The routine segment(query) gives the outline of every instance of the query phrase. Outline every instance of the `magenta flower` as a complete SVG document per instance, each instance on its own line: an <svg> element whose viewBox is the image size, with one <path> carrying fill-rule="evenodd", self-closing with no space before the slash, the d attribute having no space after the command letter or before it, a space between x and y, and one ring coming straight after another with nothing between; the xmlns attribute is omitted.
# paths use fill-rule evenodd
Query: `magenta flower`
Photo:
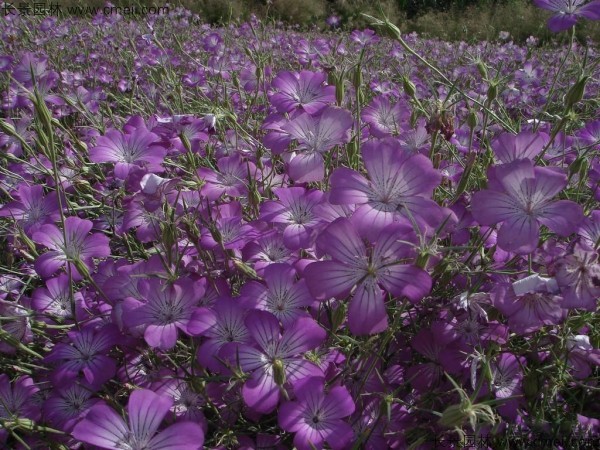
<svg viewBox="0 0 600 450"><path fill-rule="evenodd" d="M159 395L147 389L140 389L131 393L128 404L128 423L111 408L103 404L94 405L85 418L76 425L72 433L77 440L105 449L118 450L126 449L131 450L198 450L202 448L204 440L204 432L200 425L190 421L176 423L157 433L162 421L169 411L173 403L171 398Z"/></svg>
<svg viewBox="0 0 600 450"><path fill-rule="evenodd" d="M534 166L530 160L525 159L490 168L488 189L473 194L471 209L473 216L480 224L489 226L502 223L498 236L498 246L504 250L521 254L531 253L538 245L540 225L545 225L553 231L562 236L569 236L583 219L583 214L581 206L571 201L565 200L553 201L553 199L567 184L566 176L551 168Z"/></svg>
<svg viewBox="0 0 600 450"><path fill-rule="evenodd" d="M510 163L519 159L528 159L533 160L542 150L549 140L549 136L544 133L521 132L517 135L506 133L502 133L492 144L492 148L499 161L504 164Z"/></svg>
<svg viewBox="0 0 600 450"><path fill-rule="evenodd" d="M120 179L125 179L131 170L137 167L146 167L149 172L160 172L163 170L161 165L167 152L159 143L159 137L155 134L142 127L138 127L129 134L124 134L117 130L113 129L108 130L105 135L98 138L96 147L92 148L89 153L89 157L91 161L96 163L115 162L115 176Z"/></svg>
<svg viewBox="0 0 600 450"><path fill-rule="evenodd" d="M586 217L582 223L579 228L578 233L581 237L582 244L590 249L594 249L600 246L600 209L596 209L590 213L589 217Z"/></svg>
<svg viewBox="0 0 600 450"><path fill-rule="evenodd" d="M287 248L291 250L306 249L311 246L315 232L315 228L322 222L315 214L315 207L323 201L324 193L318 190L307 191L301 187L291 187L289 188L274 188L273 192L279 197L279 201L267 201L261 205L261 212L260 219L269 222L281 224L283 229L283 241Z"/></svg>
<svg viewBox="0 0 600 450"><path fill-rule="evenodd" d="M600 264L597 252L589 250L583 247L576 245L572 253L558 260L556 264L556 280L564 298L563 308L581 308L590 311L596 311L597 302L600 297Z"/></svg>
<svg viewBox="0 0 600 450"><path fill-rule="evenodd" d="M289 432L295 433L294 444L298 450L322 449L325 442L334 450L341 450L347 448L354 435L352 428L343 418L351 415L355 409L355 404L347 389L342 386L335 386L325 395L324 379L319 377L311 377L295 386L294 391L297 400L284 403L280 408L278 416L280 427Z"/></svg>
<svg viewBox="0 0 600 450"><path fill-rule="evenodd" d="M587 335L576 335L567 338L567 363L574 377L580 380L589 377L592 373L592 368L595 367L600 366L600 350L593 347Z"/></svg>
<svg viewBox="0 0 600 450"><path fill-rule="evenodd" d="M535 5L543 9L551 11L555 13L548 21L548 28L553 32L559 32L571 28L581 18L586 18L592 20L600 20L600 1L596 0L586 4L586 0L534 0Z"/></svg>
<svg viewBox="0 0 600 450"><path fill-rule="evenodd" d="M492 294L492 304L503 314L507 317L509 328L514 332L520 334L530 333L540 329L543 325L555 325L564 319L566 315L562 299L559 295L558 285L554 279L545 278L535 274L510 284L502 283L496 285Z"/></svg>
<svg viewBox="0 0 600 450"><path fill-rule="evenodd" d="M248 313L246 324L256 346L240 344L229 345L221 352L225 358L233 364L237 362L244 371L253 373L243 386L242 393L245 403L254 410L261 413L268 413L274 410L279 401L281 389L286 381L294 383L301 379L312 376L324 376L320 368L302 357L303 354L318 347L324 340L326 336L325 330L318 325L312 318L305 317L297 319L293 326L287 329L280 336L280 325L276 317L265 311L255 310Z"/></svg>
<svg viewBox="0 0 600 450"><path fill-rule="evenodd" d="M98 403L100 400L92 397L93 392L89 387L77 383L53 389L49 398L44 402L43 407L44 412L50 423L61 428L63 431L71 431L77 422L85 416L91 407Z"/></svg>
<svg viewBox="0 0 600 450"><path fill-rule="evenodd" d="M410 246L398 241L410 239L412 232L410 225L392 224L378 233L378 241L368 250L348 219L340 218L335 221L324 230L317 240L317 247L330 255L332 259L313 263L306 267L304 274L309 290L317 299L346 298L353 290L353 296L349 306L348 317L350 332L359 335L378 333L386 329L388 324L383 292L380 285L395 296L407 296L413 303L420 300L430 291L432 282L430 277L424 270L412 265L398 263L402 259L413 256Z"/></svg>
<svg viewBox="0 0 600 450"><path fill-rule="evenodd" d="M61 274L57 277L46 280L46 288L39 288L34 291L32 298L32 308L43 316L49 315L52 319L63 319L76 317L72 309L71 300L71 287L67 274ZM77 316L82 316L84 309L84 299L81 293L73 288L73 298L76 309Z"/></svg>
<svg viewBox="0 0 600 450"><path fill-rule="evenodd" d="M60 213L58 199L56 192L52 192L45 196L41 185L29 186L25 184L20 184L17 191L18 200L9 203L0 209L0 217L11 217L16 220L19 225L22 226L25 232L34 232L38 230L41 225L54 222L60 219Z"/></svg>
<svg viewBox="0 0 600 450"><path fill-rule="evenodd" d="M0 421L12 421L21 418L27 418L33 420L38 420L40 416L40 411L34 403L32 397L39 389L34 383L31 377L27 376L20 376L12 385L7 374L3 373L0 376ZM3 425L0 429L0 443L4 442L10 433Z"/></svg>
<svg viewBox="0 0 600 450"><path fill-rule="evenodd" d="M374 232L398 220L401 216L412 217L419 222L423 221L434 229L444 221L444 212L431 198L433 191L441 182L441 174L433 168L431 161L423 155L411 155L401 149L399 142L393 139L366 142L362 150L364 162L369 179L355 171L345 168L338 168L330 175L331 189L329 201L333 204L358 204L352 219L360 233L375 239Z"/></svg>
<svg viewBox="0 0 600 450"><path fill-rule="evenodd" d="M267 310L280 320L284 328L290 328L299 317L308 316L305 308L311 305L314 300L307 289L305 279L295 282L296 272L293 267L286 264L270 264L264 271L264 278L266 285L253 281L247 282L242 288L240 296L255 304L258 309Z"/></svg>
<svg viewBox="0 0 600 450"><path fill-rule="evenodd" d="M145 341L150 347L165 350L173 348L176 344L178 336L178 330L187 331L194 309L204 292L204 283L196 283L186 279L179 280L171 285L163 285L158 279L140 280L138 288L145 301L143 302L130 297L123 302L124 320L128 327L145 326L144 335Z"/></svg>
<svg viewBox="0 0 600 450"><path fill-rule="evenodd" d="M65 227L64 231L51 224L42 225L37 232L33 233L32 239L39 244L43 245L51 250L38 257L35 263L35 270L40 276L47 278L53 274L66 263L70 264L75 261L82 263L89 271L93 266L93 259L110 256L109 238L100 233L88 235L93 225L91 221L81 219L77 217L69 217L64 220ZM72 271L77 274L75 266Z"/></svg>
<svg viewBox="0 0 600 450"><path fill-rule="evenodd" d="M369 29L363 30L355 30L351 33L350 38L352 41L360 45L360 46L364 46L377 43L380 40L373 30Z"/></svg>
<svg viewBox="0 0 600 450"><path fill-rule="evenodd" d="M371 133L375 138L383 138L400 134L407 127L410 116L410 108L406 107L402 108L400 103L392 104L387 96L378 96L373 99L369 105L362 110L361 115L362 120L369 124Z"/></svg>
<svg viewBox="0 0 600 450"><path fill-rule="evenodd" d="M491 363L491 372L492 378L491 383L491 387L497 398L508 398L514 396L518 396L522 393L521 388L523 376L522 366L525 366L525 358L522 357L518 358L512 354L508 353L502 353L495 361Z"/></svg>
<svg viewBox="0 0 600 450"><path fill-rule="evenodd" d="M436 321L428 328L422 328L412 340L411 347L430 361L413 365L406 370L405 378L418 392L427 392L445 381L444 371L456 375L461 373L464 368L464 362L468 353L457 343L457 335L451 326L445 322Z"/></svg>
<svg viewBox="0 0 600 450"><path fill-rule="evenodd" d="M243 161L240 155L220 158L217 164L219 171L218 173L208 168L201 168L197 170L197 175L207 183L202 188L200 192L210 200L216 200L224 194L235 197L239 197L247 195L248 190L247 185L256 174L256 168L253 163Z"/></svg>
<svg viewBox="0 0 600 450"><path fill-rule="evenodd" d="M107 355L110 349L118 342L120 334L114 325L108 325L97 330L92 324L79 331L71 331L67 333L71 344L61 343L56 344L50 353L45 359L46 362L59 363L55 373L56 379L62 380L66 379L72 380L82 374L87 383L94 388L99 388L108 380L115 375L117 366L115 360Z"/></svg>
<svg viewBox="0 0 600 450"><path fill-rule="evenodd" d="M251 340L245 321L247 310L244 304L228 297L221 297L214 302L214 306L210 309L202 307L195 310L188 326L188 333L194 336L205 336L206 340L198 347L197 358L199 363L213 372L220 372L225 368L218 357L220 349L227 343L247 343Z"/></svg>
<svg viewBox="0 0 600 450"><path fill-rule="evenodd" d="M343 109L332 107L326 107L317 118L305 113L292 120L286 125L281 128L299 143L294 150L289 163L289 176L298 183L320 181L324 178L325 168L322 154L337 145L349 142L350 138L349 131L353 122L351 114Z"/></svg>
<svg viewBox="0 0 600 450"><path fill-rule="evenodd" d="M317 73L309 71L302 71L298 74L293 72L283 71L278 74L272 82L272 86L280 91L270 96L270 100L280 113L290 112L297 108L301 108L307 113L312 115L317 113L327 106L335 101L335 86L325 86L323 85L327 77L325 73Z"/></svg>
<svg viewBox="0 0 600 450"><path fill-rule="evenodd" d="M273 263L291 263L295 256L295 252L291 252L284 243L283 235L279 230L273 229L257 237L256 240L249 243L243 248L243 257L244 261L254 262L253 266L259 276L262 276L266 267Z"/></svg>

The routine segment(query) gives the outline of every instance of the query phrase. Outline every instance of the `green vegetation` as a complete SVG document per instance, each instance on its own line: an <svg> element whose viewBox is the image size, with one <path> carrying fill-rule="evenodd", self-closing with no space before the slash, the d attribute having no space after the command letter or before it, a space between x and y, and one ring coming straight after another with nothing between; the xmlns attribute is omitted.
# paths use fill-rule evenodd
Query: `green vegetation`
<svg viewBox="0 0 600 450"><path fill-rule="evenodd" d="M339 28L345 30L366 27L367 23L362 13L373 15L382 11L405 32L416 32L424 36L453 41L461 40L468 41L497 40L502 32L508 32L511 40L522 44L530 35L539 38L542 43L558 37L549 32L545 24L549 14L533 5L532 0L381 0L377 2L369 0L176 0L168 3L172 8L182 6L199 15L203 22L222 24L246 20L253 14L266 21L281 22L306 28L317 27L321 29L329 28L325 19L334 15L339 18ZM577 30L577 39L582 43L589 41L600 42L600 22L584 22ZM158 7L167 5L157 1L123 0L113 0L113 5L120 6L145 5ZM66 0L60 4L94 7L104 6L104 0Z"/></svg>

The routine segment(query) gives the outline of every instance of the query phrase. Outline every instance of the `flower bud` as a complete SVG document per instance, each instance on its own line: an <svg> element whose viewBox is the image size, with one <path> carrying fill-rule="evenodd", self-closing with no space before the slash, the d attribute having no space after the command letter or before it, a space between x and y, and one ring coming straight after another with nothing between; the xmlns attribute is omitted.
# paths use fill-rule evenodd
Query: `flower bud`
<svg viewBox="0 0 600 450"><path fill-rule="evenodd" d="M283 361L280 359L275 359L273 362L273 371L274 379L277 385L282 386L285 384L286 380L285 369L284 371Z"/></svg>
<svg viewBox="0 0 600 450"><path fill-rule="evenodd" d="M402 82L403 80L403 88L407 95L412 98L414 99L416 94L416 87L415 85L408 77L404 76Z"/></svg>
<svg viewBox="0 0 600 450"><path fill-rule="evenodd" d="M478 118L476 112L472 110L470 110L468 115L467 118L467 123L469 127L471 130L476 128L478 124Z"/></svg>
<svg viewBox="0 0 600 450"><path fill-rule="evenodd" d="M583 98L584 93L586 84L590 77L588 76L583 76L573 85L565 96L564 100L566 109L569 110L578 102Z"/></svg>

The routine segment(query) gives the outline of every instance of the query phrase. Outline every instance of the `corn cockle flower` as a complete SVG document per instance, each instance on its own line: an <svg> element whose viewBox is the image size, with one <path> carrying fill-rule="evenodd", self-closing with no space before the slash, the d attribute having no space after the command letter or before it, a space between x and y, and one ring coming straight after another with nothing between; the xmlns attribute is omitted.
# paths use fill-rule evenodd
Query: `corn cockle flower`
<svg viewBox="0 0 600 450"><path fill-rule="evenodd" d="M296 270L288 264L271 264L264 269L264 277L266 286L256 281L249 281L242 288L240 296L255 304L258 309L269 311L280 320L284 327L290 327L300 317L309 315L304 308L311 305L314 300L307 289L305 279L295 282Z"/></svg>
<svg viewBox="0 0 600 450"><path fill-rule="evenodd" d="M90 387L77 383L66 385L52 390L50 397L43 403L43 410L50 423L66 431L71 431L77 422L86 415L90 408L102 400L92 397L93 391Z"/></svg>
<svg viewBox="0 0 600 450"><path fill-rule="evenodd" d="M105 449L116 450L198 450L202 448L204 441L204 433L202 428L199 424L187 421L174 424L157 433L162 422L173 404L173 400L146 389L139 389L131 393L127 407L128 417L127 422L115 411L107 405L99 404L92 407L86 417L76 425L72 433L77 440Z"/></svg>
<svg viewBox="0 0 600 450"><path fill-rule="evenodd" d="M82 374L86 382L94 388L98 389L108 380L116 374L116 360L106 355L109 351L118 341L119 333L115 325L108 325L98 329L91 324L79 331L71 331L67 333L70 343L57 343L44 361L59 364L54 374L57 380L72 380Z"/></svg>
<svg viewBox="0 0 600 450"><path fill-rule="evenodd" d="M188 333L194 336L200 335L207 337L198 349L197 358L200 364L214 372L221 372L225 368L218 357L219 351L227 343L248 343L251 338L245 323L247 309L243 303L225 296L215 299L214 305L210 309L203 307L195 309L187 329Z"/></svg>
<svg viewBox="0 0 600 450"><path fill-rule="evenodd" d="M273 192L279 197L279 201L269 201L262 204L260 219L269 222L280 224L284 228L283 233L283 241L287 248L291 250L306 249L310 247L314 239L315 229L321 222L320 218L315 214L315 207L323 201L323 192L316 190L307 191L301 187L292 187L288 188L274 188Z"/></svg>
<svg viewBox="0 0 600 450"><path fill-rule="evenodd" d="M30 376L21 376L12 384L7 374L2 373L0 376L0 420L9 422L13 420L27 418L33 420L38 420L40 416L40 411L32 401L32 396L39 390ZM8 430L4 426L0 426L0 443L4 443L9 434Z"/></svg>
<svg viewBox="0 0 600 450"><path fill-rule="evenodd" d="M39 229L41 225L54 222L60 219L60 213L58 199L56 192L52 192L45 196L41 185L29 186L25 184L21 184L17 190L16 196L18 200L9 203L0 209L0 217L10 217L16 220L23 228L27 232L33 232Z"/></svg>
<svg viewBox="0 0 600 450"><path fill-rule="evenodd" d="M247 185L256 174L256 166L251 162L243 161L240 155L223 157L218 160L217 166L219 170L218 172L212 170L208 168L201 168L197 170L198 176L205 181L201 191L202 195L206 196L209 200L216 200L224 194L235 197L247 196L248 190Z"/></svg>
<svg viewBox="0 0 600 450"><path fill-rule="evenodd" d="M506 164L519 159L528 159L533 160L542 150L549 140L549 136L544 133L521 132L517 135L506 133L500 134L492 144L492 148L496 156L501 163Z"/></svg>
<svg viewBox="0 0 600 450"><path fill-rule="evenodd" d="M38 257L35 263L36 273L45 278L50 276L63 266L74 262L82 264L89 270L93 267L92 259L110 256L109 238L100 233L88 235L93 225L91 221L81 219L77 217L67 217L64 222L64 230L60 230L57 226L50 224L43 225L33 234L32 239L39 244L43 245L51 250ZM72 267L76 275L76 267Z"/></svg>
<svg viewBox="0 0 600 450"><path fill-rule="evenodd" d="M149 131L144 127L138 127L128 134L124 134L118 130L112 129L108 130L105 135L98 138L96 147L92 148L89 153L90 161L97 163L112 162L116 163L114 170L116 178L125 179L131 170L137 167L144 167L151 172L160 172L163 170L161 165L167 152L165 148L159 143L159 137L155 134Z"/></svg>
<svg viewBox="0 0 600 450"><path fill-rule="evenodd" d="M598 253L576 245L572 253L558 260L556 264L557 269L556 274L556 280L564 298L563 308L581 308L590 311L595 311L600 293L600 263L598 259Z"/></svg>
<svg viewBox="0 0 600 450"><path fill-rule="evenodd" d="M293 72L283 71L278 74L272 82L272 86L280 91L270 96L270 100L280 113L290 112L297 108L301 108L307 113L312 115L317 113L330 104L335 102L335 86L325 86L323 85L327 77L325 73L317 73L309 71L302 71L298 74Z"/></svg>
<svg viewBox="0 0 600 450"><path fill-rule="evenodd" d="M182 279L171 285L163 285L157 278L148 280L140 280L138 287L144 301L140 301L130 297L125 299L123 303L124 323L130 327L145 326L144 337L149 346L165 350L173 348L176 344L179 330L186 332L194 310L200 298L204 293L204 282L193 282L188 279Z"/></svg>
<svg viewBox="0 0 600 450"><path fill-rule="evenodd" d="M543 9L551 11L555 13L548 21L548 28L553 32L559 32L571 28L579 19L584 18L592 20L600 20L600 1L596 0L586 4L586 0L534 0L535 5Z"/></svg>
<svg viewBox="0 0 600 450"><path fill-rule="evenodd" d="M383 138L393 135L397 135L404 131L408 126L408 122L410 118L410 109L407 105L398 103L392 104L387 96L380 95L373 99L369 105L362 110L361 115L361 119L365 122L369 124L371 133L374 137Z"/></svg>
<svg viewBox="0 0 600 450"><path fill-rule="evenodd" d="M335 169L330 178L331 186L329 201L333 204L356 204L357 208L351 219L361 234L373 239L375 231L398 220L402 216L415 219L418 223L422 222L434 229L444 221L444 210L431 199L433 191L440 183L442 176L432 165L431 161L423 155L413 155L400 149L400 141L390 138L382 140L368 142L363 145L362 153L368 179L354 170L343 168Z"/></svg>
<svg viewBox="0 0 600 450"><path fill-rule="evenodd" d="M540 225L544 225L561 236L567 236L574 232L584 217L581 206L571 201L565 200L552 200L567 185L567 176L549 167L535 167L530 160L524 159L491 168L489 172L488 189L475 193L472 198L471 209L474 218L482 225L488 226L503 223L498 232L498 246L504 250L520 254L531 253L538 245Z"/></svg>
<svg viewBox="0 0 600 450"><path fill-rule="evenodd" d="M353 428L342 419L351 415L355 409L355 404L347 389L342 386L335 386L325 394L324 379L320 377L311 377L296 385L294 389L296 400L282 404L278 413L279 424L284 430L294 433L294 446L299 450L322 449L325 442L334 450L347 448L354 435Z"/></svg>
<svg viewBox="0 0 600 450"><path fill-rule="evenodd" d="M333 107L326 107L317 118L305 113L293 119L281 128L299 143L289 158L289 172L290 178L299 183L320 181L324 178L325 172L324 160L322 155L336 145L346 143L350 141L349 131L353 122L351 114L344 109Z"/></svg>
<svg viewBox="0 0 600 450"><path fill-rule="evenodd" d="M412 228L409 224L392 224L378 233L378 241L368 249L348 219L339 218L326 228L317 239L317 248L331 256L331 260L317 261L307 266L304 273L309 290L317 299L344 298L353 292L353 296L349 306L348 319L350 331L355 334L361 335L377 333L386 329L388 324L383 291L380 285L395 296L407 296L413 303L419 301L430 291L432 283L430 276L423 270L416 266L399 262L413 256L412 247L399 241L410 239Z"/></svg>
<svg viewBox="0 0 600 450"><path fill-rule="evenodd" d="M249 312L245 322L254 341L254 346L239 344L228 344L221 352L224 358L234 365L238 362L242 370L253 373L243 386L242 393L245 403L254 410L261 413L268 413L274 410L279 401L281 389L286 382L294 383L301 379L313 376L323 376L322 369L302 357L303 354L318 347L325 339L327 333L311 318L305 317L297 319L295 323L281 334L279 320L269 312L257 310Z"/></svg>
<svg viewBox="0 0 600 450"><path fill-rule="evenodd" d="M491 294L492 304L503 314L507 317L510 330L519 334L530 333L540 329L544 325L556 325L565 318L566 313L556 280L539 276L537 273L512 283L498 283L494 288Z"/></svg>

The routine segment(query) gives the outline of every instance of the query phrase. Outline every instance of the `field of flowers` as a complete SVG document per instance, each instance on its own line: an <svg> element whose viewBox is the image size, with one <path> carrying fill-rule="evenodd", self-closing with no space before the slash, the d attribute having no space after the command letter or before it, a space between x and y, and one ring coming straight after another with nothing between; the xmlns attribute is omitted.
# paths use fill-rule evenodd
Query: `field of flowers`
<svg viewBox="0 0 600 450"><path fill-rule="evenodd" d="M591 449L600 447L600 261L600 52L574 39L573 25L579 19L600 19L600 3L537 0L537 5L557 12L548 27L572 38L567 46L539 47L534 36L523 46L507 43L449 43L405 35L387 21L372 18L373 29L323 34L271 27L257 20L215 29L184 9L132 21L118 14L97 14L93 19L9 16L0 20L0 249L0 447L10 449L292 449Z"/></svg>

